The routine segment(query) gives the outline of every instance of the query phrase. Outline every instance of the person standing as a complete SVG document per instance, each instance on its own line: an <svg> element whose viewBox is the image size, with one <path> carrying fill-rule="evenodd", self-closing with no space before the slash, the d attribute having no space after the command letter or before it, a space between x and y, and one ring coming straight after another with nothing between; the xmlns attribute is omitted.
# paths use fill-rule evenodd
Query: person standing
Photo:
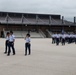
<svg viewBox="0 0 76 75"><path fill-rule="evenodd" d="M75 45L76 43L76 33L74 34L75 40Z"/></svg>
<svg viewBox="0 0 76 75"><path fill-rule="evenodd" d="M59 34L56 34L56 45L59 45L59 38L60 40Z"/></svg>
<svg viewBox="0 0 76 75"><path fill-rule="evenodd" d="M27 34L25 38L26 41L25 46L25 57L27 54L27 49L29 53L30 56L31 52L30 45L31 47L30 40L30 34Z"/></svg>
<svg viewBox="0 0 76 75"><path fill-rule="evenodd" d="M55 44L55 34L52 34L52 44Z"/></svg>
<svg viewBox="0 0 76 75"><path fill-rule="evenodd" d="M62 45L65 45L65 38L66 38L65 34L62 34Z"/></svg>
<svg viewBox="0 0 76 75"><path fill-rule="evenodd" d="M5 50L4 54L8 53L7 52L8 47L9 43L9 39L10 33L8 32L7 31L6 36L5 46Z"/></svg>
<svg viewBox="0 0 76 75"><path fill-rule="evenodd" d="M72 43L71 42L71 36L72 35L68 34L68 44Z"/></svg>
<svg viewBox="0 0 76 75"><path fill-rule="evenodd" d="M15 55L15 48L14 47L15 37L12 30L11 32L10 30L9 42L9 47L7 56L9 56L11 51L11 47L12 49L13 55Z"/></svg>

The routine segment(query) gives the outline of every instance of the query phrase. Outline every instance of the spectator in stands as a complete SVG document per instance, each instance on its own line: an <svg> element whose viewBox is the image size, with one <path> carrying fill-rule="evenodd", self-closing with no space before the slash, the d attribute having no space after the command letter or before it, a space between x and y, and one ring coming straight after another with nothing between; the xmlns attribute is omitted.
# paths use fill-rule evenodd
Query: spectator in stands
<svg viewBox="0 0 76 75"><path fill-rule="evenodd" d="M10 33L8 32L7 31L6 36L5 46L5 50L4 54L8 53L7 52L7 51L9 44L9 39Z"/></svg>
<svg viewBox="0 0 76 75"><path fill-rule="evenodd" d="M12 31L10 31L9 42L9 47L7 56L9 56L11 51L11 49L12 47L13 55L15 55L15 48L14 47L15 37Z"/></svg>
<svg viewBox="0 0 76 75"><path fill-rule="evenodd" d="M27 54L27 48L29 52L29 56L31 53L30 45L31 47L30 40L30 34L27 34L25 38L26 41L25 46L25 57Z"/></svg>

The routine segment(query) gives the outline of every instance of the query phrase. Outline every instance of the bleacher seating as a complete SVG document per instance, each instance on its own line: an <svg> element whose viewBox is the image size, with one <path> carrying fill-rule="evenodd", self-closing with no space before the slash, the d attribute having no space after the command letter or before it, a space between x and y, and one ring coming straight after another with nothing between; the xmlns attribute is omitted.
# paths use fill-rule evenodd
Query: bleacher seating
<svg viewBox="0 0 76 75"><path fill-rule="evenodd" d="M5 23L7 23L7 19L8 21L8 23L13 23L16 24L14 23L19 24L23 24L21 23L26 24L44 24L42 25L47 24L51 23L49 24L53 25L62 25L62 19L53 19L53 17L49 23L49 19L50 18L39 18L37 21L36 18L31 17L33 18L27 17L23 17L23 23L22 21L22 17L16 17L18 16L13 17L9 16L0 16L0 22ZM65 20L64 21L63 20L64 24L68 25L73 23Z"/></svg>
<svg viewBox="0 0 76 75"><path fill-rule="evenodd" d="M0 22L4 22L5 24L6 20L6 17L4 17L0 16Z"/></svg>
<svg viewBox="0 0 76 75"><path fill-rule="evenodd" d="M16 38L21 38L25 37L28 32L29 31L13 31L14 34ZM40 33L34 32L30 32L31 38L43 38L44 36L39 32ZM9 31L5 31L5 35L7 32Z"/></svg>
<svg viewBox="0 0 76 75"><path fill-rule="evenodd" d="M52 19L51 22L52 25L55 25L53 24L57 25L61 25L62 24L62 20L54 19Z"/></svg>
<svg viewBox="0 0 76 75"><path fill-rule="evenodd" d="M23 23L25 23L36 24L36 19L34 18L24 18Z"/></svg>
<svg viewBox="0 0 76 75"><path fill-rule="evenodd" d="M21 23L21 18L19 17L8 17L8 22L11 23Z"/></svg>
<svg viewBox="0 0 76 75"><path fill-rule="evenodd" d="M49 24L49 17L48 19L42 18L44 19L39 18L38 20L38 24Z"/></svg>

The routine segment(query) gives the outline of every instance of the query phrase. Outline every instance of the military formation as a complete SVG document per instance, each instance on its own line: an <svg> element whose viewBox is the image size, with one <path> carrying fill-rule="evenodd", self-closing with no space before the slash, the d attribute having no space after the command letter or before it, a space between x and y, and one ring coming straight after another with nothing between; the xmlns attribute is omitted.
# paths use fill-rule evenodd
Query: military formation
<svg viewBox="0 0 76 75"><path fill-rule="evenodd" d="M75 43L76 45L76 34L74 33L64 33L60 34L58 33L54 33L56 34L52 34L52 44L60 45L58 44L62 43L60 44L65 45L67 42L68 44Z"/></svg>

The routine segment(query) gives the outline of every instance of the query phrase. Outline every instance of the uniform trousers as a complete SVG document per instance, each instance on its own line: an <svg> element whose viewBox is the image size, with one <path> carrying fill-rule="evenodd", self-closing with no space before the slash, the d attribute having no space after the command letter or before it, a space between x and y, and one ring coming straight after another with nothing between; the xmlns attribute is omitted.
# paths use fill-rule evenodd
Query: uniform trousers
<svg viewBox="0 0 76 75"><path fill-rule="evenodd" d="M66 39L62 38L62 45L65 45L65 40Z"/></svg>
<svg viewBox="0 0 76 75"><path fill-rule="evenodd" d="M30 56L31 52L31 49L30 48L31 44L29 43L25 43L25 55L27 55L27 49L29 53Z"/></svg>
<svg viewBox="0 0 76 75"><path fill-rule="evenodd" d="M9 44L8 55L10 55L11 49L12 48L13 55L15 55L15 51L14 44L13 42L9 42Z"/></svg>
<svg viewBox="0 0 76 75"><path fill-rule="evenodd" d="M9 41L7 40L6 39L5 46L5 53L7 53L7 50L9 45Z"/></svg>
<svg viewBox="0 0 76 75"><path fill-rule="evenodd" d="M52 38L52 44L56 43L55 42L55 38Z"/></svg>
<svg viewBox="0 0 76 75"><path fill-rule="evenodd" d="M59 45L59 38L56 38L56 45Z"/></svg>

